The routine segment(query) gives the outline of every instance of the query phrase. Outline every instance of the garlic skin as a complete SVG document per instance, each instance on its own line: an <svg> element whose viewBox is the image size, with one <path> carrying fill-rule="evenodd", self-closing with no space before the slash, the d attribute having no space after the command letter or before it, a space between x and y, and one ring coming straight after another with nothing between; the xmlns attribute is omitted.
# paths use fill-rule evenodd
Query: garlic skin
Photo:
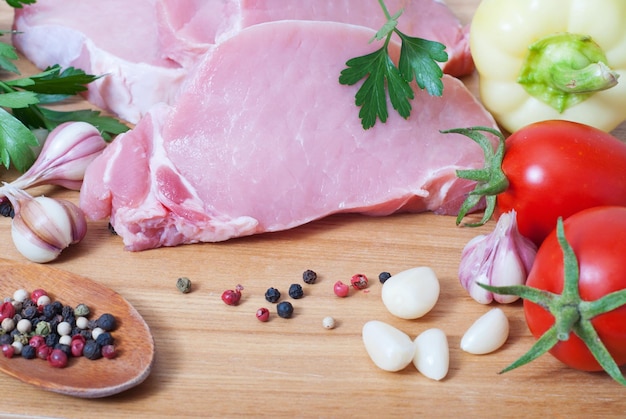
<svg viewBox="0 0 626 419"><path fill-rule="evenodd" d="M12 221L11 229L12 239L17 250L25 257L33 262L42 263L50 262L58 257L62 250L82 240L86 234L87 228L86 218L78 206L68 201L41 196L34 198L22 190L9 188L6 193L15 210L15 215Z"/></svg>
<svg viewBox="0 0 626 419"><path fill-rule="evenodd" d="M57 185L73 190L80 190L86 168L104 149L107 144L96 127L86 122L79 121L62 123L50 132L37 159L31 168L10 184L16 188L23 189L46 184ZM4 188L0 188L0 192L4 192Z"/></svg>
<svg viewBox="0 0 626 419"><path fill-rule="evenodd" d="M477 282L495 286L523 285L534 262L537 250L536 245L528 239L520 234L517 227L516 212L513 210L500 216L493 232L489 234L477 236L466 244L462 252L459 270L459 279L462 285L468 292L473 299L482 304L488 304L494 301L501 303L510 303L516 301L519 297L515 296L495 294L480 287Z"/></svg>

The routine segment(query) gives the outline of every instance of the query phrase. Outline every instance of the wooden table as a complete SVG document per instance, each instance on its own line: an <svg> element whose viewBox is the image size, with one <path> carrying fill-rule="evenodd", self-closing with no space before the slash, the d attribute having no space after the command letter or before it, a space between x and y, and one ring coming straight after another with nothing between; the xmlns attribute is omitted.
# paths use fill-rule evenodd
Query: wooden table
<svg viewBox="0 0 626 419"><path fill-rule="evenodd" d="M490 231L493 224L479 229L457 228L452 217L406 214L380 218L352 215L333 216L289 231L211 244L194 245L132 253L124 251L120 239L108 233L106 221L90 223L88 235L82 244L65 252L53 266L87 276L117 291L130 301L149 323L157 346L153 373L138 387L105 399L84 400L42 391L5 376L0 377L1 411L19 416L86 417L163 417L188 416L337 417L347 415L354 417L572 417L583 415L616 416L626 413L626 390L602 373L582 373L565 367L550 356L543 356L531 365L499 376L497 372L524 353L533 343L519 303L503 307L511 322L511 335L504 347L492 355L474 356L459 350L460 338L473 321L491 308L474 302L458 284L457 270L461 249L473 236ZM413 337L430 327L440 327L448 335L450 347L450 374L439 383L423 377L411 366L396 374L378 370L366 355L361 338L362 324L373 319L389 322ZM434 310L422 319L411 321L394 318L382 305L377 277L380 271L396 272L420 265L432 266L441 280L441 297ZM255 317L256 308L267 305L263 294L268 287L277 287L286 295L290 283L302 283L301 273L310 268L320 274L317 284L305 286L305 298L295 301L295 316L287 321L274 315L268 323L260 323ZM372 279L368 292L355 292L343 300L333 295L332 286L336 280L348 281L354 273L364 273ZM23 261L10 241L10 220L0 218L0 256ZM220 298L221 292L238 284L245 286L244 297L239 307L225 306ZM449 6L467 23L478 0L448 0ZM174 284L181 275L193 280L193 293L179 293ZM42 188L38 191L76 201L78 193ZM12 11L2 2L0 17L1 28L9 28ZM339 322L333 331L322 328L322 318L331 315ZM623 126L616 132L624 139ZM81 374L77 368L67 374Z"/></svg>

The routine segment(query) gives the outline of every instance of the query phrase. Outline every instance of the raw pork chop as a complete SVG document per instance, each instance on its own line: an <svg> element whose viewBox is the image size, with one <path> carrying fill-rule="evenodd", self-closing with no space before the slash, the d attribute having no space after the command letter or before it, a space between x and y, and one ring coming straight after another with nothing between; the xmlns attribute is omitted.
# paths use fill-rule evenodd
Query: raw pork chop
<svg viewBox="0 0 626 419"><path fill-rule="evenodd" d="M263 22L282 19L329 20L360 25L377 30L384 22L384 16L376 0L338 0L326 1L270 0L39 0L35 4L16 9L14 28L21 32L12 39L16 47L37 66L43 68L55 64L78 67L90 73L108 75L89 85L87 99L99 107L109 110L133 124L154 104L161 101L171 104L181 84L189 72L216 43L234 35L244 27ZM447 45L450 57L443 70L454 75L467 74L473 70L466 31L446 6L435 0L387 0L387 6L394 12L404 6L405 11L400 22L400 28L407 33L439 41Z"/></svg>
<svg viewBox="0 0 626 419"><path fill-rule="evenodd" d="M81 207L90 219L109 218L127 248L133 251L185 243L220 241L253 234L288 229L337 212L355 212L382 216L398 211L435 211L441 213L455 213L472 183L456 178L455 169L479 166L483 162L481 149L465 136L439 134L440 129L474 125L495 126L494 121L457 78L444 76L444 97L434 97L417 90L413 115L406 121L392 112L386 124L379 123L364 132L353 100L357 87L340 85L336 79L346 59L370 52L376 47L368 43L374 32L362 27L326 22L282 21L251 26L219 45L199 66L174 106L155 105L134 129L116 139L88 169L80 196ZM391 49L397 57L400 47L392 42Z"/></svg>

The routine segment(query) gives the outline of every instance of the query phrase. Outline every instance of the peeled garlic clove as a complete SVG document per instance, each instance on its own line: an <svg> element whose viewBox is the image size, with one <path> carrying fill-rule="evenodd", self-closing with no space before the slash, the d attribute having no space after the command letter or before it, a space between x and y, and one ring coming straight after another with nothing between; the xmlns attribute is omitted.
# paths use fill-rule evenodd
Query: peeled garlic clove
<svg viewBox="0 0 626 419"><path fill-rule="evenodd" d="M489 304L494 300L501 303L510 303L517 300L517 296L495 294L480 287L478 283L496 286L521 285L525 284L529 272L534 262L537 249L534 243L520 234L517 227L516 212L513 210L508 213L502 214L499 219L493 232L487 235L478 236L468 242L462 252L459 268L459 279L462 285L475 300L483 304Z"/></svg>
<svg viewBox="0 0 626 419"><path fill-rule="evenodd" d="M382 297L382 301L391 314L404 319L415 319L423 316L431 310L437 302L440 291L440 285L437 276L431 268L427 267L418 267L406 270L392 276L384 282L381 293Z"/></svg>
<svg viewBox="0 0 626 419"><path fill-rule="evenodd" d="M501 347L507 340L509 333L509 324L508 319L504 313L500 308L493 308L474 322L472 326L468 329L462 338L460 346L463 351L474 354L486 354L494 351Z"/></svg>
<svg viewBox="0 0 626 419"><path fill-rule="evenodd" d="M365 347L368 354L376 366L386 371L395 372L403 369L412 361L415 351L415 347L413 342L408 335L392 326L380 321L374 320L366 323L363 327L362 332L362 336Z"/></svg>
<svg viewBox="0 0 626 419"><path fill-rule="evenodd" d="M449 368L449 347L447 337L441 329L433 328L425 331L418 335L414 341L415 347L415 354L413 359L413 363L420 373L429 378L435 380L441 380L447 375Z"/></svg>

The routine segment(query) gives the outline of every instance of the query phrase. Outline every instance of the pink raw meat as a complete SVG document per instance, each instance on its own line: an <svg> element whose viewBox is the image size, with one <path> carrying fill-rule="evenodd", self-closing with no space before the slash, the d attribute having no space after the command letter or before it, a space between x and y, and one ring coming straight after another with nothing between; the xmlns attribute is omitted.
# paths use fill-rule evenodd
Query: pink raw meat
<svg viewBox="0 0 626 419"><path fill-rule="evenodd" d="M38 67L43 68L55 64L78 67L92 74L107 74L90 85L86 96L90 102L135 124L155 103L163 102L171 104L188 73L215 44L237 34L242 28L267 21L286 19L315 20L329 20L360 25L377 30L384 22L384 16L376 0L334 0L330 1L272 0L39 0L34 4L25 6L15 12L14 29L21 32L13 37L14 45ZM389 9L393 12L405 8L399 27L408 34L439 41L447 45L450 58L443 66L447 74L465 75L473 70L467 33L456 18L444 4L435 0L386 0Z"/></svg>
<svg viewBox="0 0 626 419"><path fill-rule="evenodd" d="M253 234L288 229L337 212L355 212L381 216L400 211L455 213L473 183L456 178L455 169L482 166L481 148L461 135L441 135L438 130L471 125L495 126L495 122L458 79L444 75L444 96L436 98L417 90L412 117L405 121L392 110L388 121L364 132L353 100L357 87L340 85L337 80L346 60L377 48L368 43L374 32L366 28L329 22L282 21L251 26L221 44L201 63L174 106L155 105L134 129L116 139L88 169L80 196L81 207L91 219L109 218L127 248L133 251L187 243L220 241ZM399 45L391 43L391 51L398 57Z"/></svg>

